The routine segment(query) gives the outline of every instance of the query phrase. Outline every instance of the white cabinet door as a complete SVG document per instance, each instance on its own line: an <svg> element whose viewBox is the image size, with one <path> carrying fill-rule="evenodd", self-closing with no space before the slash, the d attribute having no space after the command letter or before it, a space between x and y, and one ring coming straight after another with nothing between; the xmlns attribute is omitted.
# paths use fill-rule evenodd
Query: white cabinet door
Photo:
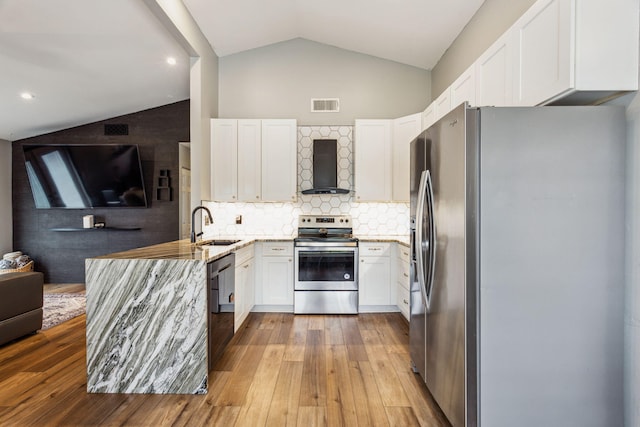
<svg viewBox="0 0 640 427"><path fill-rule="evenodd" d="M513 77L514 73L513 48L514 40L510 32L500 38L486 51L480 57L475 63L476 81L476 102L478 106L509 106L513 104Z"/></svg>
<svg viewBox="0 0 640 427"><path fill-rule="evenodd" d="M297 189L297 128L295 119L271 119L262 121L262 201L295 201Z"/></svg>
<svg viewBox="0 0 640 427"><path fill-rule="evenodd" d="M253 306L254 292L253 288L254 284L253 275L254 277L254 261L253 258L236 267L235 272L235 301L234 324L234 331L237 331L246 319Z"/></svg>
<svg viewBox="0 0 640 427"><path fill-rule="evenodd" d="M237 173L237 200L247 202L256 202L261 200L261 164L262 160L261 155L261 120L257 119L240 119L237 125L237 147L238 151L237 160L238 164Z"/></svg>
<svg viewBox="0 0 640 427"><path fill-rule="evenodd" d="M262 302L266 305L293 305L293 262L292 257L288 256L284 257L276 256L264 256L262 259Z"/></svg>
<svg viewBox="0 0 640 427"><path fill-rule="evenodd" d="M355 123L355 139L354 143L355 159L355 193L357 202L380 201L390 201L392 196L392 158L391 154L392 120L365 120L357 119Z"/></svg>
<svg viewBox="0 0 640 427"><path fill-rule="evenodd" d="M451 105L450 88L449 86L443 93L439 95L434 102L435 108L435 122L441 118L445 115L451 110Z"/></svg>
<svg viewBox="0 0 640 427"><path fill-rule="evenodd" d="M562 93L574 86L573 34L572 15L573 1L557 0L541 0L534 4L516 24L513 29L516 42L516 52L519 71L515 76L515 86L514 101L515 105L531 106L539 104Z"/></svg>
<svg viewBox="0 0 640 427"><path fill-rule="evenodd" d="M393 155L392 176L392 200L396 202L409 202L409 156L410 142L422 131L422 113L417 113L393 120L393 140L392 151Z"/></svg>
<svg viewBox="0 0 640 427"><path fill-rule="evenodd" d="M391 247L389 243L379 243L361 242L359 249L359 256L360 260L359 269L359 306L384 306L395 305L395 298L396 292L395 287L392 287L391 268L389 253Z"/></svg>
<svg viewBox="0 0 640 427"><path fill-rule="evenodd" d="M450 87L450 96L451 100L450 103L452 109L467 101L470 106L476 106L476 97L475 66L473 65L469 68L452 83Z"/></svg>
<svg viewBox="0 0 640 427"><path fill-rule="evenodd" d="M212 197L214 201L237 201L237 120L233 119L211 119L211 181Z"/></svg>
<svg viewBox="0 0 640 427"><path fill-rule="evenodd" d="M363 306L372 305L391 305L391 289L390 266L390 261L388 257L361 257L360 258L359 283L359 305Z"/></svg>
<svg viewBox="0 0 640 427"><path fill-rule="evenodd" d="M435 116L435 104L433 101L424 111L422 114L422 122L423 130L425 130L429 128L436 121Z"/></svg>

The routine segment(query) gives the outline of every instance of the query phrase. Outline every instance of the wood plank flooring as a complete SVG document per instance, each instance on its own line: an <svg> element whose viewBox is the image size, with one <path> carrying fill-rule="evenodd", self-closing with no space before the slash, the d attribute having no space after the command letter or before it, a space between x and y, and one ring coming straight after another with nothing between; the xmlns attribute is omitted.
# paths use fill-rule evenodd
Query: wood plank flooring
<svg viewBox="0 0 640 427"><path fill-rule="evenodd" d="M48 330L0 347L0 426L317 426L448 426L447 422L418 377L411 372L408 351L408 326L400 314L362 314L355 316L313 316L272 313L252 313L210 373L208 395L156 395L86 394L85 316L78 317Z"/></svg>

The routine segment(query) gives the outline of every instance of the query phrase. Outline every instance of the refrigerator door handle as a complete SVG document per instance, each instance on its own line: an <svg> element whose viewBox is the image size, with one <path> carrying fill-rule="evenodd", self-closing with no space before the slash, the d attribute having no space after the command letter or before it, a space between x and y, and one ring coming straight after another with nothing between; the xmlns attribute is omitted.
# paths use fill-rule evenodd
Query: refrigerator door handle
<svg viewBox="0 0 640 427"><path fill-rule="evenodd" d="M427 171L425 182L426 205L428 210L429 220L428 224L429 226L429 261L428 272L425 289L426 294L425 297L427 312L429 312L433 295L435 278L436 254L436 232L434 212L434 202L433 185L430 173Z"/></svg>
<svg viewBox="0 0 640 427"><path fill-rule="evenodd" d="M427 304L427 297L425 267L423 257L423 248L428 248L429 242L424 239L423 219L425 211L426 188L427 182L427 178L430 174L429 171L423 171L421 174L418 192L418 198L416 216L416 235L414 245L418 281L423 299Z"/></svg>

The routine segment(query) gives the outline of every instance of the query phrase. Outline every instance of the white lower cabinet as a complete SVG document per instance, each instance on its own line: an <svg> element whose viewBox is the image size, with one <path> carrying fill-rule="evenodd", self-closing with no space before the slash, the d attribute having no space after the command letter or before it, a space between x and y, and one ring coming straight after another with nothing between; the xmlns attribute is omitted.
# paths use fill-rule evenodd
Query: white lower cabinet
<svg viewBox="0 0 640 427"><path fill-rule="evenodd" d="M359 251L359 311L363 312L378 311L391 311L392 306L395 306L396 294L394 287L392 290L390 253L391 243L380 243L360 242Z"/></svg>
<svg viewBox="0 0 640 427"><path fill-rule="evenodd" d="M410 293L409 289L410 273L410 253L409 248L401 244L397 244L397 256L396 279L396 290L397 294L396 298L397 306L406 319L409 320L410 316Z"/></svg>
<svg viewBox="0 0 640 427"><path fill-rule="evenodd" d="M254 279L255 275L254 262L254 244L236 251L235 284L234 323L234 332L238 330L244 322L254 306L255 296Z"/></svg>
<svg viewBox="0 0 640 427"><path fill-rule="evenodd" d="M258 274L256 277L256 303L255 311L272 311L293 312L293 282L294 278L293 271L293 242L289 241L287 242L265 242L256 244L256 256L259 260Z"/></svg>

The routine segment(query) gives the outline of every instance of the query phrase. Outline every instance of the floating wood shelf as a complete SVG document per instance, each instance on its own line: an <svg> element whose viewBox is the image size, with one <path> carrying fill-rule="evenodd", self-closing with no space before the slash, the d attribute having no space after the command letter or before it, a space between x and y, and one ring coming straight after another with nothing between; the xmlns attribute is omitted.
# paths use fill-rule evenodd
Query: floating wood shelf
<svg viewBox="0 0 640 427"><path fill-rule="evenodd" d="M50 228L49 230L57 232L66 232L87 231L136 231L141 230L141 227L105 227L83 228L77 228L70 227L66 228Z"/></svg>

